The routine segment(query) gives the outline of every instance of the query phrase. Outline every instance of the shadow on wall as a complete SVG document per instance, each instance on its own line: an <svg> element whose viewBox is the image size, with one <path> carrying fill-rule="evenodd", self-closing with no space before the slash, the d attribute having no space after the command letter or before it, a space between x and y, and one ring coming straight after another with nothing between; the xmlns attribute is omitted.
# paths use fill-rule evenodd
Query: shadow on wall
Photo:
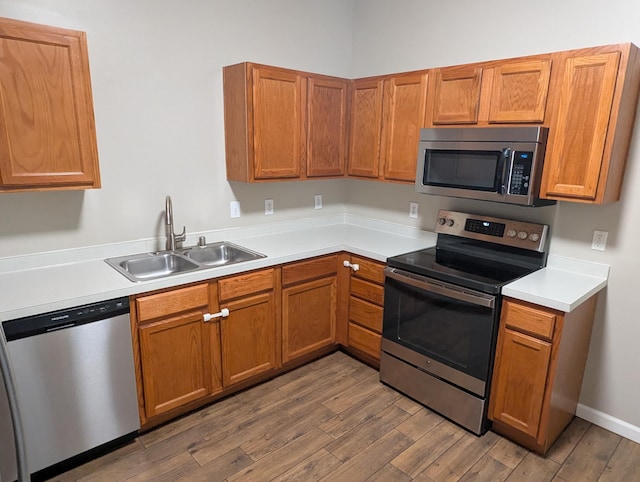
<svg viewBox="0 0 640 482"><path fill-rule="evenodd" d="M56 232L77 230L80 224L80 219L84 201L84 191L57 191L53 192L7 193L0 193L0 237L10 236L35 235Z"/></svg>

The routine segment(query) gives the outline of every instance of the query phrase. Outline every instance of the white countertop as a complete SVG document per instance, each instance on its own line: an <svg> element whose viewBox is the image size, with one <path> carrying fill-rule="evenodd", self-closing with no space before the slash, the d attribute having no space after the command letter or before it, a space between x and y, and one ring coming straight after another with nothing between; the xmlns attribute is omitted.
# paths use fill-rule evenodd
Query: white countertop
<svg viewBox="0 0 640 482"><path fill-rule="evenodd" d="M346 251L383 262L391 256L436 245L436 234L408 226L345 215L331 217L200 233L190 236L184 245L193 245L198 234L206 234L209 242L227 240L264 254L266 258L223 267L207 269L143 282L132 282L104 262L105 258L152 251L158 240L150 240L45 253L0 259L0 321L4 321L110 299L219 277L341 251ZM606 285L608 274L608 266L550 255L547 267L507 285L502 289L505 295L568 312Z"/></svg>

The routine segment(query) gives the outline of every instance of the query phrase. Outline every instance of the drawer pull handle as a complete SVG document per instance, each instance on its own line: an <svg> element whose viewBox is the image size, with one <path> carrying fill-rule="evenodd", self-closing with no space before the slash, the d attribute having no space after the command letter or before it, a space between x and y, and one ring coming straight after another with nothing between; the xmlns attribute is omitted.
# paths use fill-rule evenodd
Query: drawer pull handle
<svg viewBox="0 0 640 482"><path fill-rule="evenodd" d="M204 314L203 315L204 322L208 322L216 318L224 318L228 317L230 313L228 308L223 308L220 312L212 314L208 313Z"/></svg>
<svg viewBox="0 0 640 482"><path fill-rule="evenodd" d="M354 271L358 271L360 268L359 264L355 263L353 263L353 264L346 260L343 263L344 266L350 268Z"/></svg>

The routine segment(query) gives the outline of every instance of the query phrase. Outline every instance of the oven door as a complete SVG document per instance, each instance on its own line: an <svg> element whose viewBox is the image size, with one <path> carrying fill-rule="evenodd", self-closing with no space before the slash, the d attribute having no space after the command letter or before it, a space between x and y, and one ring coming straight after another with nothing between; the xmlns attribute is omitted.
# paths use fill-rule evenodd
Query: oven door
<svg viewBox="0 0 640 482"><path fill-rule="evenodd" d="M385 272L385 291L382 350L436 376L482 397L486 396L495 348L500 298L394 268L386 267Z"/></svg>

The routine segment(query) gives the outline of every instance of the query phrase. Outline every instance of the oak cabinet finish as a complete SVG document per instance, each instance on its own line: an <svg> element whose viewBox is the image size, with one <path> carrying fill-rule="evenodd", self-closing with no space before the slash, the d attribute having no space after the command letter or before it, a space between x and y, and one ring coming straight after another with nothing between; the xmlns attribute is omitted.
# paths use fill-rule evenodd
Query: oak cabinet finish
<svg viewBox="0 0 640 482"><path fill-rule="evenodd" d="M623 44L558 53L556 63L559 69L557 84L558 93L554 104L540 197L589 203L605 203L619 200L625 163L637 104L640 81L640 56L637 47L631 44Z"/></svg>
<svg viewBox="0 0 640 482"><path fill-rule="evenodd" d="M491 391L489 410L489 417L493 422L493 430L506 436L526 447L544 455L574 416L580 392L595 312L596 296L593 296L570 313L566 313L507 298L503 302Z"/></svg>
<svg viewBox="0 0 640 482"><path fill-rule="evenodd" d="M253 377L276 369L281 366L279 324L277 297L280 292L274 288L279 284L276 276L279 271L270 268L218 280L220 309L229 308L229 316L221 319L222 359L223 384L225 388Z"/></svg>
<svg viewBox="0 0 640 482"><path fill-rule="evenodd" d="M0 18L0 97L2 101L0 108L0 192L100 188L100 181L92 95L86 37L84 32Z"/></svg>
<svg viewBox="0 0 640 482"><path fill-rule="evenodd" d="M228 180L250 182L295 179L344 175L346 160L347 132L348 80L251 63L223 67L226 163Z"/></svg>
<svg viewBox="0 0 640 482"><path fill-rule="evenodd" d="M337 277L338 259L337 255L324 257L295 263L283 266L282 271L283 288L282 293L282 351L283 363L286 363L325 347L335 344L335 338L337 318Z"/></svg>
<svg viewBox="0 0 640 482"><path fill-rule="evenodd" d="M478 120L482 75L482 67L457 66L448 68L436 69L434 75L435 81L432 122L435 125L460 124L476 124Z"/></svg>
<svg viewBox="0 0 640 482"><path fill-rule="evenodd" d="M380 158L380 148L383 96L383 79L362 79L353 81L351 89L350 135L348 176L377 179L379 174Z"/></svg>

